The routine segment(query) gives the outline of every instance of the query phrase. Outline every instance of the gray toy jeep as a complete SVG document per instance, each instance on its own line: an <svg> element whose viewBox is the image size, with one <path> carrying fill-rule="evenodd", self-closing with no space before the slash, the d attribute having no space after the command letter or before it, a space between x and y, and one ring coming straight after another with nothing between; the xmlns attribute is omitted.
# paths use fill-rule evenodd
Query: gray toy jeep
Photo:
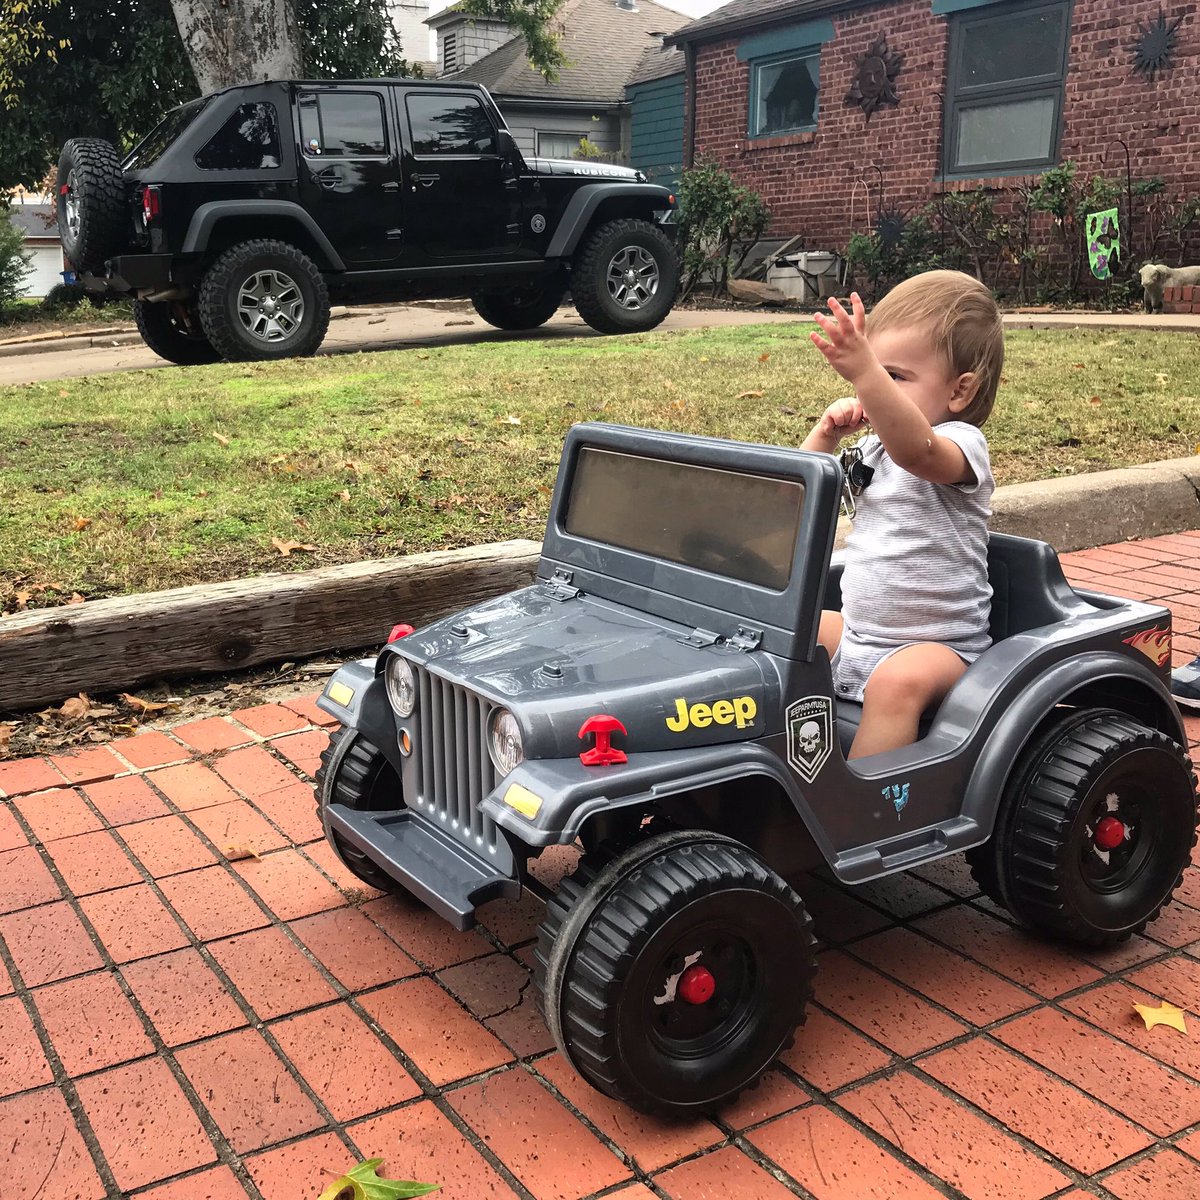
<svg viewBox="0 0 1200 1200"><path fill-rule="evenodd" d="M995 534L989 547L994 645L969 668L911 746L848 764L844 756L862 710L834 696L828 656L815 642L821 607L839 607L840 567L830 561L843 483L838 461L824 454L586 423L567 436L535 584L413 632L401 625L377 659L349 663L334 676L319 703L340 721L317 776L319 810L328 838L349 869L381 889L404 888L462 930L472 925L477 905L529 889L547 899L534 968L543 1012L560 1050L595 1087L642 1110L708 1110L757 1078L791 1040L811 994L815 946L803 900L805 871L823 864L843 883L861 883L965 850L983 890L1033 929L1085 945L1111 944L1142 928L1173 895L1195 840L1197 794L1180 717L1169 695L1170 612L1155 606L1071 589L1049 545ZM546 846L576 843L585 851L577 871L547 896L526 867Z"/></svg>

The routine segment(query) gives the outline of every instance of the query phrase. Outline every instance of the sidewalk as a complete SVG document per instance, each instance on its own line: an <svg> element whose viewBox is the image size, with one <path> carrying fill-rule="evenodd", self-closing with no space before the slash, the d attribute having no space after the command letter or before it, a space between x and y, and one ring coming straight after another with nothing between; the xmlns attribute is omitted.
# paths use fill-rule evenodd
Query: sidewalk
<svg viewBox="0 0 1200 1200"><path fill-rule="evenodd" d="M980 896L960 858L848 892L815 878L802 889L824 946L808 1025L762 1084L712 1119L674 1125L644 1118L591 1092L552 1050L528 985L537 902L489 904L481 928L461 935L423 909L367 890L337 863L321 836L309 781L326 736L311 698L132 737L71 756L0 763L0 980L0 1157L6 1161L4 1200L97 1200L129 1196L168 1200L311 1200L360 1157L384 1157L384 1175L442 1183L446 1199L623 1200L939 1200L1036 1200L1041 1197L1162 1200L1200 1195L1200 869L1190 868L1179 898L1142 936L1105 953L1079 953L1029 939ZM1200 531L1065 555L1069 576L1081 586L1168 602L1175 613L1177 661L1200 653ZM1145 1029L1130 1005L1165 998L1188 1012L1189 1033ZM537 870L549 882L569 869L570 853L554 851Z"/></svg>

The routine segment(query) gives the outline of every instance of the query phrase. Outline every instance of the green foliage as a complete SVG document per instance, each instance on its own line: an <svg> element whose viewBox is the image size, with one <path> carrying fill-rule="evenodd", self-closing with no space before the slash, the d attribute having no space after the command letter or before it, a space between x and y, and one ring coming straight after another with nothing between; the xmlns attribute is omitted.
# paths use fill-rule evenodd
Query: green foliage
<svg viewBox="0 0 1200 1200"><path fill-rule="evenodd" d="M572 153L572 158L582 160L599 160L605 158L605 152L587 137L583 137L576 148Z"/></svg>
<svg viewBox="0 0 1200 1200"><path fill-rule="evenodd" d="M14 107L24 86L29 66L40 58L54 61L63 44L52 37L43 20L44 15L58 4L60 0L0 0L0 108Z"/></svg>
<svg viewBox="0 0 1200 1200"><path fill-rule="evenodd" d="M549 81L557 79L559 71L568 62L562 48L559 34L553 25L553 21L564 0L460 0L455 8L470 15L504 21L525 39L529 64Z"/></svg>
<svg viewBox="0 0 1200 1200"><path fill-rule="evenodd" d="M39 18L46 47L57 48L55 59L47 52L30 57L25 41L13 44L4 39L6 8L0 8L0 100L12 101L0 120L0 190L18 184L33 188L57 159L61 144L70 137L100 137L126 149L156 124L165 111L198 95L198 87L168 0L0 0L0 5L33 4L41 6ZM387 0L297 0L296 7L307 74L312 77L348 78L409 73L387 14ZM24 87L4 93L5 74L23 79Z"/></svg>
<svg viewBox="0 0 1200 1200"><path fill-rule="evenodd" d="M81 284L68 284L64 282L53 286L42 300L39 308L44 316L57 316L74 311L87 300L87 293Z"/></svg>
<svg viewBox="0 0 1200 1200"><path fill-rule="evenodd" d="M359 1163L322 1193L318 1200L405 1200L426 1195L439 1189L441 1185L383 1179L376 1174L376 1170L385 1160L377 1158Z"/></svg>
<svg viewBox="0 0 1200 1200"><path fill-rule="evenodd" d="M15 301L22 291L22 285L30 269L31 254L24 250L22 233L9 219L7 208L0 204L0 310Z"/></svg>
<svg viewBox="0 0 1200 1200"><path fill-rule="evenodd" d="M680 212L678 238L683 267L682 297L686 298L705 275L712 280L714 297L723 289L731 272L735 271L750 248L763 234L770 222L770 211L760 194L738 183L712 158L701 156L693 167L681 173L678 191ZM741 257L734 262L734 247L741 245Z"/></svg>

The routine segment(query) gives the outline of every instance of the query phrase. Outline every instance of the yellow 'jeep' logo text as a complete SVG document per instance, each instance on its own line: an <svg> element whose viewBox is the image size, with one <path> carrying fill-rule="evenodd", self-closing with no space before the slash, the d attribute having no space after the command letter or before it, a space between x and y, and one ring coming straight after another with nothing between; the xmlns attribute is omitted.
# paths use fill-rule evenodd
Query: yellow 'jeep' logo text
<svg viewBox="0 0 1200 1200"><path fill-rule="evenodd" d="M666 726L674 732L681 732L690 727L705 728L713 724L726 725L736 722L737 728L742 729L753 723L757 710L756 702L752 697L744 696L726 700L718 700L711 704L697 703L690 705L682 697L675 700L676 714L665 719Z"/></svg>

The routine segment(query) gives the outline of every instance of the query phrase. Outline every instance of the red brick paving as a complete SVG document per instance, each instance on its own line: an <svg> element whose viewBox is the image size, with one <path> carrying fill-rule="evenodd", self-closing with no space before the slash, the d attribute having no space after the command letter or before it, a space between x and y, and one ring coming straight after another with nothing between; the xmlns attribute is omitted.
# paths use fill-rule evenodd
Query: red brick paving
<svg viewBox="0 0 1200 1200"><path fill-rule="evenodd" d="M824 947L808 1023L761 1084L709 1118L670 1123L632 1113L588 1088L553 1049L528 982L538 902L488 904L477 930L461 934L408 898L379 897L344 870L322 839L308 783L331 721L307 697L119 741L75 756L0 763L0 927L0 1148L10 1195L29 1200L52 1162L55 1195L93 1200L312 1200L359 1157L384 1157L383 1175L441 1182L446 1200L581 1200L599 1193L622 1200L779 1200L788 1195L820 1200L1035 1200L1163 1200L1200 1194L1200 867L1188 871L1177 901L1139 937L1108 951L1072 951L1028 936L979 893L959 857L847 892L819 877L803 889ZM1200 533L1063 556L1067 574L1084 585L1171 604L1180 661L1200 648ZM1146 1030L1131 1005L1166 998L1186 1010L1190 1031ZM575 856L555 848L533 867L553 887Z"/></svg>

